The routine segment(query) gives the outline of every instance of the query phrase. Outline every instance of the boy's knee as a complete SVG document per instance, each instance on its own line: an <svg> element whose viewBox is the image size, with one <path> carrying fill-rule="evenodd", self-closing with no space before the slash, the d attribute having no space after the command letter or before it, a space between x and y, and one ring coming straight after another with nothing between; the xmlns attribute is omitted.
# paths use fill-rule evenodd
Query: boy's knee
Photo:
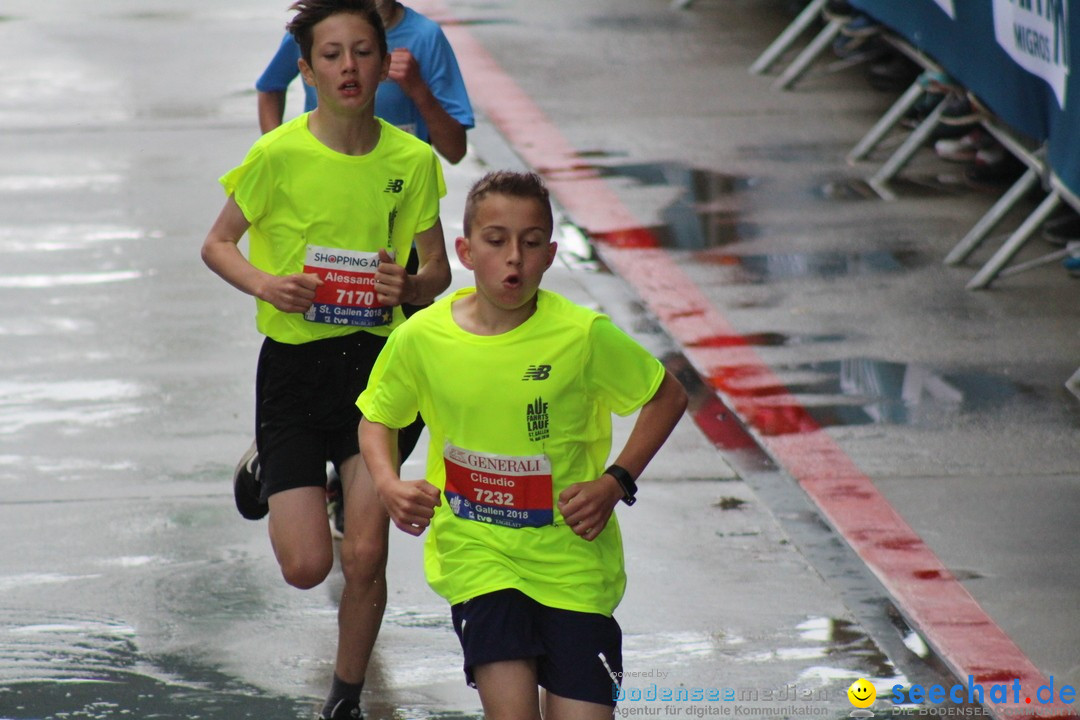
<svg viewBox="0 0 1080 720"><path fill-rule="evenodd" d="M341 548L341 567L347 583L356 583L367 584L380 581L384 578L387 555L387 543L376 539L364 539L347 542L343 542Z"/></svg>
<svg viewBox="0 0 1080 720"><path fill-rule="evenodd" d="M282 576L289 585L301 589L310 589L322 583L328 577L333 565L332 557L328 560L321 558L304 558L282 559L280 565Z"/></svg>

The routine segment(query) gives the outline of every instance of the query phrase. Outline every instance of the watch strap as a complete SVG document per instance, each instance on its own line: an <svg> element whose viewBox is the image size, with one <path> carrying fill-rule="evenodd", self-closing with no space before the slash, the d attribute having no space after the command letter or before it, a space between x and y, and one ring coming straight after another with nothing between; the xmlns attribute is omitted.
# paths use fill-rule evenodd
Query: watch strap
<svg viewBox="0 0 1080 720"><path fill-rule="evenodd" d="M624 468L616 464L612 464L605 470L605 474L611 475L616 481L623 492L623 496L622 501L629 506L633 505L636 501L637 486L635 481L631 474Z"/></svg>

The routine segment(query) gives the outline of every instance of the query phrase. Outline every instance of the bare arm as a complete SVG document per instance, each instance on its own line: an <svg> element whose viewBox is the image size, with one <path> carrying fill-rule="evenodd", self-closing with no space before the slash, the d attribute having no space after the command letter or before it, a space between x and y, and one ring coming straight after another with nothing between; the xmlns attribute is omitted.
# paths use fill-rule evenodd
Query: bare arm
<svg viewBox="0 0 1080 720"><path fill-rule="evenodd" d="M450 285L451 277L450 267L447 257L441 221L436 221L435 225L415 236L414 241L419 261L419 267L416 275L408 275L403 265L392 261L385 250L379 252L381 260L375 278L377 296L380 304L392 306L404 303L421 305L429 303Z"/></svg>
<svg viewBox="0 0 1080 720"><path fill-rule="evenodd" d="M409 50L402 48L395 48L391 54L391 62L389 78L397 83L418 108L428 128L432 146L451 164L458 164L467 152L466 128L450 115L434 95L422 76L419 65Z"/></svg>
<svg viewBox="0 0 1080 720"><path fill-rule="evenodd" d="M210 269L239 290L270 303L283 312L304 312L310 307L316 288L323 282L317 275L300 273L280 277L265 272L253 266L239 250L238 243L249 227L249 223L234 199L230 195L204 241L201 252L202 259Z"/></svg>
<svg viewBox="0 0 1080 720"><path fill-rule="evenodd" d="M641 409L627 442L614 462L629 471L634 478L639 477L671 433L687 407L687 395L681 384L669 373L665 371L665 376L655 394ZM621 488L613 477L605 473L595 480L573 484L560 494L558 506L567 523L575 533L587 540L594 540L606 525L615 506L623 495Z"/></svg>
<svg viewBox="0 0 1080 720"><path fill-rule="evenodd" d="M404 481L399 478L395 451L397 432L384 425L363 418L359 430L361 453L373 480L376 492L396 526L410 535L419 536L429 525L436 506L441 505L441 495L438 489L424 480Z"/></svg>
<svg viewBox="0 0 1080 720"><path fill-rule="evenodd" d="M277 91L267 92L259 91L257 95L257 106L260 131L264 134L282 124L284 116L286 96L286 91Z"/></svg>

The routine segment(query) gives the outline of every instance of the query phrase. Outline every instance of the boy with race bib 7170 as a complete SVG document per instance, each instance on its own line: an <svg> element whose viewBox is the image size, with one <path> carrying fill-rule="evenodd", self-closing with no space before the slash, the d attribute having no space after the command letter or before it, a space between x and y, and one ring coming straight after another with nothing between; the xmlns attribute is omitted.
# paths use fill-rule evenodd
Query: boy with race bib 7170
<svg viewBox="0 0 1080 720"><path fill-rule="evenodd" d="M228 198L202 246L205 263L230 284L255 297L257 329L266 336L259 357L256 384L256 440L262 498L269 504L269 535L282 573L287 583L306 590L324 581L334 564L334 547L325 512L326 462L334 464L341 476L346 499L345 537L340 550L345 583L339 610L339 640L333 685L320 717L334 720L360 716L359 696L386 602L385 572L388 520L359 459L355 398L366 384L370 369L391 331L404 321L400 303L426 304L449 285L450 274L439 215L439 199L446 193L439 160L429 145L373 115L375 91L389 71L390 57L380 16L372 0L299 0L288 28L302 48L301 73L318 92L318 107L258 138L241 164L221 177ZM415 276L406 274L404 265L415 243L420 268ZM237 246L245 232L250 240L247 258Z"/></svg>

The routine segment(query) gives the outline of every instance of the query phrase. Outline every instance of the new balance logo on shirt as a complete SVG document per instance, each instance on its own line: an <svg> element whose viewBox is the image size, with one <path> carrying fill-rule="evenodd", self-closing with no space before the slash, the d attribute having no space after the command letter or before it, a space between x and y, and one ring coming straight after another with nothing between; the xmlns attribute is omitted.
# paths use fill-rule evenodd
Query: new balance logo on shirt
<svg viewBox="0 0 1080 720"><path fill-rule="evenodd" d="M528 367L522 379L524 381L532 380L539 381L545 380L549 378L551 369L551 365L541 364L543 365L532 365Z"/></svg>
<svg viewBox="0 0 1080 720"><path fill-rule="evenodd" d="M389 179L386 188L384 189L384 193L393 193L397 194L403 192L404 180L402 179Z"/></svg>

